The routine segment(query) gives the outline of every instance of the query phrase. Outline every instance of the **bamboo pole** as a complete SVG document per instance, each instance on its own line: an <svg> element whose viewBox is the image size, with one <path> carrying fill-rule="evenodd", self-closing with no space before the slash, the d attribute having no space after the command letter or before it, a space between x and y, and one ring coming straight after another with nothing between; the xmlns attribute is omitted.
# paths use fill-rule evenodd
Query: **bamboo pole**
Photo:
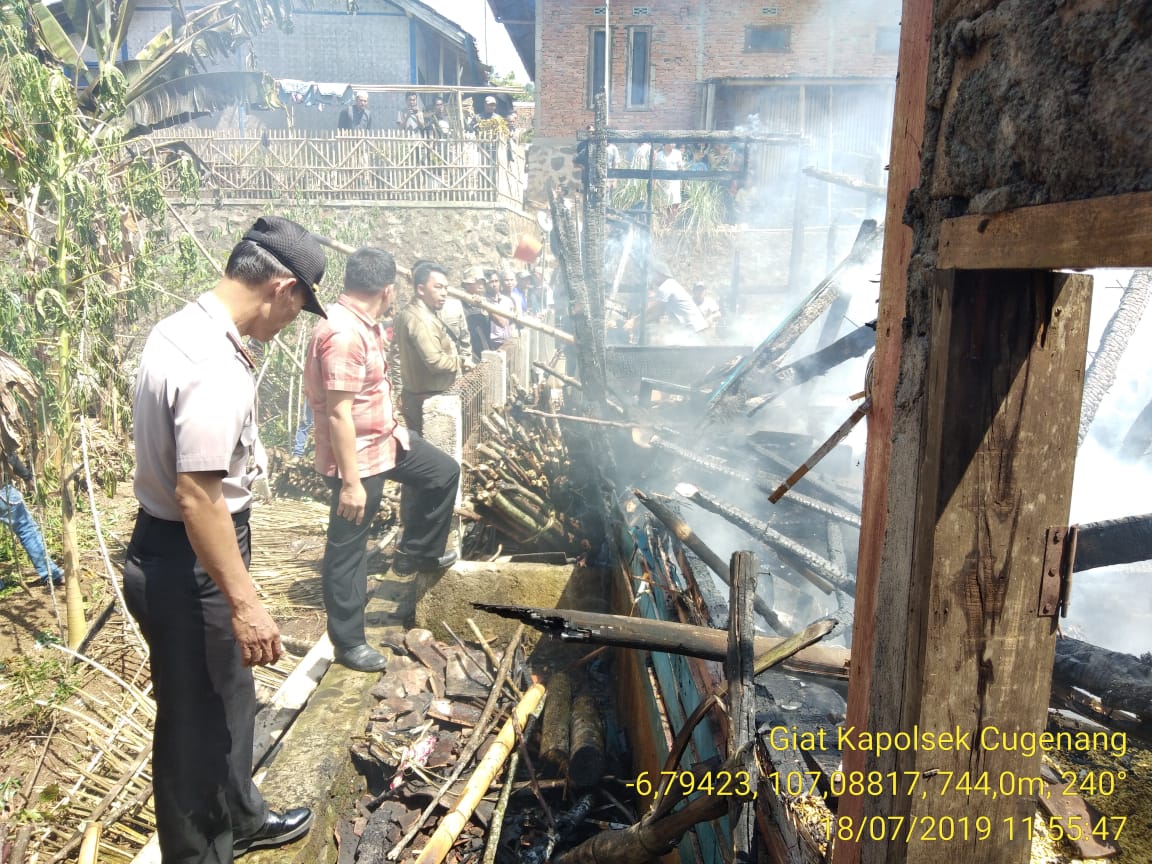
<svg viewBox="0 0 1152 864"><path fill-rule="evenodd" d="M102 832L102 823L98 821L91 821L86 824L78 857L77 864L96 864L98 854L100 837Z"/></svg>
<svg viewBox="0 0 1152 864"><path fill-rule="evenodd" d="M543 685L537 684L529 688L498 736L485 754L457 803L441 822L428 844L416 860L416 864L440 864L463 829L475 808L493 781L497 772L507 759L515 743L515 731L517 724L522 728L541 701L545 693Z"/></svg>

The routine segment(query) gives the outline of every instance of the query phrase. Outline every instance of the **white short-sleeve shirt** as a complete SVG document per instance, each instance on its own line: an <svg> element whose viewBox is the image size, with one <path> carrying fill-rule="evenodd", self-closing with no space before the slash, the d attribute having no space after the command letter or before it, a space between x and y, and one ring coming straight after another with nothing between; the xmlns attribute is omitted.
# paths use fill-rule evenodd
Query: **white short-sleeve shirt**
<svg viewBox="0 0 1152 864"><path fill-rule="evenodd" d="M207 293L153 327L142 352L134 396L133 434L137 464L133 491L144 510L158 518L180 522L182 517L175 494L177 472L217 472L223 475L223 493L230 512L237 513L250 506L252 482L266 470L266 458L257 433L254 380L251 359L241 346L239 333L227 310L213 294Z"/></svg>

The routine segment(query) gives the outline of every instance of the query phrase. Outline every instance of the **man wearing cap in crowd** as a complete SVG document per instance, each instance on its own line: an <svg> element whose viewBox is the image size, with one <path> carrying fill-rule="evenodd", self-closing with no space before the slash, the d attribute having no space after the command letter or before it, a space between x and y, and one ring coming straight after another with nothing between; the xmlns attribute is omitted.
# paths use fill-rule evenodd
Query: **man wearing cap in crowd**
<svg viewBox="0 0 1152 864"><path fill-rule="evenodd" d="M372 128L372 121L368 105L369 97L367 92L363 90L356 90L354 94L354 100L353 104L345 107L341 112L338 119L338 129L343 130L368 130Z"/></svg>
<svg viewBox="0 0 1152 864"><path fill-rule="evenodd" d="M153 781L157 830L164 863L227 862L252 849L277 846L307 834L314 817L307 807L272 813L251 779L256 698L251 666L274 664L282 654L279 631L259 597L248 571L251 551L248 519L253 483L266 473L266 458L257 433L255 363L240 341L247 337L268 343L303 310L325 316L314 290L325 270L325 255L315 237L294 221L262 216L233 249L217 286L153 327L142 352L134 393L135 491L140 507L125 559L125 600L149 646L156 712L153 746Z"/></svg>
<svg viewBox="0 0 1152 864"><path fill-rule="evenodd" d="M473 115L471 129L474 131L479 128L479 124L484 121L490 120L498 116L497 110L497 101L494 95L487 95L484 100L482 113Z"/></svg>
<svg viewBox="0 0 1152 864"><path fill-rule="evenodd" d="M456 553L445 553L459 477L459 466L455 460L396 422L386 359L386 338L379 318L392 306L396 269L393 255L379 248L361 248L348 257L343 293L328 309L329 317L315 328L309 345L304 374L305 392L315 415L315 466L333 493L321 572L328 633L338 662L359 672L380 672L386 667L386 658L367 643L364 610L367 594L367 537L382 499L385 480L402 483L401 512L403 531L393 564L394 571L403 575L446 569L456 562Z"/></svg>
<svg viewBox="0 0 1152 864"><path fill-rule="evenodd" d="M469 305L465 313L472 349L472 360L477 363L480 361L482 352L492 348L490 340L491 324L487 313L477 306ZM460 287L471 296L479 300L484 299L486 280L483 268L479 266L472 266L465 271Z"/></svg>

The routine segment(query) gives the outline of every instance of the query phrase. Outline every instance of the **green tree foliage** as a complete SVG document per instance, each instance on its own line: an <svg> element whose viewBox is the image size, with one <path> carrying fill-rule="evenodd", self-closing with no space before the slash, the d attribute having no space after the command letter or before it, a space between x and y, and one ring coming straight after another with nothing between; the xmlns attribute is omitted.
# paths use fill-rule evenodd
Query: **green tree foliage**
<svg viewBox="0 0 1152 864"><path fill-rule="evenodd" d="M489 85L495 87L502 87L519 88L521 92L513 96L514 101L535 101L535 90L532 82L522 82L518 80L514 71L510 71L504 75L494 73L489 76Z"/></svg>
<svg viewBox="0 0 1152 864"><path fill-rule="evenodd" d="M280 107L274 81L266 72L211 69L214 62L232 56L271 21L287 31L292 27L292 0L215 0L187 13L181 0L172 0L171 24L156 34L134 58L123 59L123 50L139 0L65 0L49 6L44 0L0 0L0 19L26 30L27 47L45 62L61 69L77 88L77 108L100 124L99 132L109 128L131 137L241 103L263 108Z"/></svg>

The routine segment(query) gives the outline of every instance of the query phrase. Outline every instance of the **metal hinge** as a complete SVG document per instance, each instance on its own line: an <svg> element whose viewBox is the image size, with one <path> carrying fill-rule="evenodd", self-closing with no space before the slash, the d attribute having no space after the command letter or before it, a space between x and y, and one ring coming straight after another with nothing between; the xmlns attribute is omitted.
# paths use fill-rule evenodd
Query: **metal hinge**
<svg viewBox="0 0 1152 864"><path fill-rule="evenodd" d="M1069 604L1073 567L1075 561L1078 526L1051 526L1046 532L1042 574L1038 612L1038 617L1066 617Z"/></svg>

